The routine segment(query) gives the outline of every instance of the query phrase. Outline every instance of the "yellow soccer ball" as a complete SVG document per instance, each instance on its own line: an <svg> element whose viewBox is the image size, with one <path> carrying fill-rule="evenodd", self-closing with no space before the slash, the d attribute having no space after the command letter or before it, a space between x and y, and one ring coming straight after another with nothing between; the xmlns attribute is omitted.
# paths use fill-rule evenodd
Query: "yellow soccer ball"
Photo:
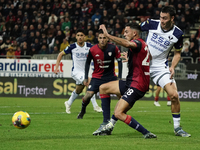
<svg viewBox="0 0 200 150"><path fill-rule="evenodd" d="M30 116L27 112L23 111L19 111L15 113L14 114L12 118L12 122L14 126L15 127L19 129L24 129L30 125L31 120Z"/></svg>

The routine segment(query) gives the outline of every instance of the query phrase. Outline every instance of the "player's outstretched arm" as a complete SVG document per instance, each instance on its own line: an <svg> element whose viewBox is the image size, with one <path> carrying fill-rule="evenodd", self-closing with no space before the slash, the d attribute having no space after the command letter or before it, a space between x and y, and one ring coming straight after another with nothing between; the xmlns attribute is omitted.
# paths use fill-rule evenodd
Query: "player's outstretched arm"
<svg viewBox="0 0 200 150"><path fill-rule="evenodd" d="M59 72L59 65L63 55L65 55L65 53L63 51L59 53L57 59L56 63L56 67L54 71L55 74L58 74Z"/></svg>
<svg viewBox="0 0 200 150"><path fill-rule="evenodd" d="M116 43L127 48L132 48L132 49L137 47L137 45L133 42L131 42L128 40L114 36L113 36L109 34L108 33L106 27L105 29L105 25L100 25L100 29L102 29L106 37L107 37Z"/></svg>

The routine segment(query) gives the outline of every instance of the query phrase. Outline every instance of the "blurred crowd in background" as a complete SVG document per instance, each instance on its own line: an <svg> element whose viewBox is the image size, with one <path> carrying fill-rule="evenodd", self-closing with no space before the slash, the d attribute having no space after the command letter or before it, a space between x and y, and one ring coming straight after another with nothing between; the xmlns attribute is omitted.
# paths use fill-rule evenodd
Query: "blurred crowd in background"
<svg viewBox="0 0 200 150"><path fill-rule="evenodd" d="M172 5L176 8L177 14L175 18L175 23L179 28L183 30L185 34L189 34L190 36L184 43L184 47L182 51L182 57L191 57L195 60L199 56L200 46L200 25L196 33L190 35L190 30L195 24L199 22L200 10L199 6L200 2L199 0L0 0L0 52L1 58L15 58L12 56L24 58L28 55L32 56L36 54L56 54L65 49L70 44L76 42L75 34L77 29L80 28L84 29L86 36L85 41L95 44L98 43L98 30L100 24L105 24L109 33L116 36L123 36L125 24L129 22L142 22L149 18L154 19L158 19L162 6ZM141 36L145 39L145 38L145 34Z"/></svg>

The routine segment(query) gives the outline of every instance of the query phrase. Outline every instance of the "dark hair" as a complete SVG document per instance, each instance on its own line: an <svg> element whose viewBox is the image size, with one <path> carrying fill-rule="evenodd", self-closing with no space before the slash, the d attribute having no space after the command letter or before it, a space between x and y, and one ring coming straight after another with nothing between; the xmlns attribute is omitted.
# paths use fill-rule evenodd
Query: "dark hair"
<svg viewBox="0 0 200 150"><path fill-rule="evenodd" d="M98 31L99 34L103 34L103 30L101 29L99 30Z"/></svg>
<svg viewBox="0 0 200 150"><path fill-rule="evenodd" d="M82 32L85 36L85 31L82 29L80 28L76 30L76 35L78 32Z"/></svg>
<svg viewBox="0 0 200 150"><path fill-rule="evenodd" d="M135 29L140 31L141 29L140 25L139 24L134 22L135 23L127 23L126 26L128 26L132 29Z"/></svg>
<svg viewBox="0 0 200 150"><path fill-rule="evenodd" d="M176 15L176 11L174 7L172 6L166 6L162 8L161 11L163 13L169 13L171 17L172 16L175 16Z"/></svg>

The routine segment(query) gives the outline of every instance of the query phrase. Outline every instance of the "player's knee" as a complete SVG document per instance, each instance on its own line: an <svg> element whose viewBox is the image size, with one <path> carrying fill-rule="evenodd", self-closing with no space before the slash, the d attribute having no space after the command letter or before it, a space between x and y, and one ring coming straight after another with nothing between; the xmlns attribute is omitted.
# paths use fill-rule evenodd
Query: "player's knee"
<svg viewBox="0 0 200 150"><path fill-rule="evenodd" d="M100 92L100 93L104 93L105 94L107 89L107 85L106 84L102 84L102 86L101 84L99 88Z"/></svg>
<svg viewBox="0 0 200 150"><path fill-rule="evenodd" d="M80 94L82 91L83 90L76 90L76 94Z"/></svg>
<svg viewBox="0 0 200 150"><path fill-rule="evenodd" d="M178 101L178 92L176 91L172 93L169 95L169 96L172 102Z"/></svg>

